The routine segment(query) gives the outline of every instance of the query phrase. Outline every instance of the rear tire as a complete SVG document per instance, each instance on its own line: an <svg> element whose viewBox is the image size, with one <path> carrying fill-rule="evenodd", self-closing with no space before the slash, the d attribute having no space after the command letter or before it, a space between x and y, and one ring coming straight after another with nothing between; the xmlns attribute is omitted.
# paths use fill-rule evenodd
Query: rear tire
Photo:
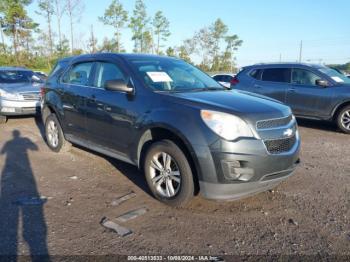
<svg viewBox="0 0 350 262"><path fill-rule="evenodd" d="M71 148L71 143L68 142L65 138L62 129L58 120L55 114L51 114L46 118L45 127L45 131L46 141L48 146L52 151L57 152L68 152Z"/></svg>
<svg viewBox="0 0 350 262"><path fill-rule="evenodd" d="M144 163L144 170L147 182L150 189L155 197L162 202L173 207L185 207L194 196L194 182L191 167L185 155L182 151L176 144L169 140L162 140L151 145L148 151L147 151Z"/></svg>
<svg viewBox="0 0 350 262"><path fill-rule="evenodd" d="M7 121L7 116L1 115L0 116L0 124L5 124Z"/></svg>
<svg viewBox="0 0 350 262"><path fill-rule="evenodd" d="M350 104L349 106L345 106L338 114L337 117L336 122L341 131L347 134L350 134Z"/></svg>

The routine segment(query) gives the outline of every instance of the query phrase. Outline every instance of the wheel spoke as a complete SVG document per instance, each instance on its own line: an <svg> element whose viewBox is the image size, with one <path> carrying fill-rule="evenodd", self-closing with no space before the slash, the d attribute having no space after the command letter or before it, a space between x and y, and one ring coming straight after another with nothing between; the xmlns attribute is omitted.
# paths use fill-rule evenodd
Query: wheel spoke
<svg viewBox="0 0 350 262"><path fill-rule="evenodd" d="M170 174L170 179L178 183L179 184L181 180L179 179L181 178L171 175Z"/></svg>
<svg viewBox="0 0 350 262"><path fill-rule="evenodd" d="M167 178L169 179L166 179L166 191L168 196L170 197L174 195L175 193L175 192L171 179Z"/></svg>
<svg viewBox="0 0 350 262"><path fill-rule="evenodd" d="M151 162L151 166L155 169L159 171L162 171L163 170L163 166L162 165L158 160L157 158L153 158L153 160Z"/></svg>
<svg viewBox="0 0 350 262"><path fill-rule="evenodd" d="M156 184L162 179L163 179L163 176L161 175L159 175L154 177L153 176L152 181L155 185Z"/></svg>
<svg viewBox="0 0 350 262"><path fill-rule="evenodd" d="M163 152L162 155L163 162L164 168L167 169L165 170L170 169L171 159L170 155L167 155L169 154Z"/></svg>

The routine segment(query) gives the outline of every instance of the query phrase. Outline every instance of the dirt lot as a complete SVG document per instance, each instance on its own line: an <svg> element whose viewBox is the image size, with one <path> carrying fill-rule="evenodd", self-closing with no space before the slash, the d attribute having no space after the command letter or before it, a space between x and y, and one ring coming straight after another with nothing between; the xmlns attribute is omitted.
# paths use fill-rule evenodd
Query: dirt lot
<svg viewBox="0 0 350 262"><path fill-rule="evenodd" d="M243 200L232 202L213 202L197 197L187 209L172 209L156 201L150 196L142 176L136 168L128 165L76 147L69 153L57 154L50 151L42 139L40 128L41 124L32 118L15 118L0 127L0 170L1 174L0 217L0 254L43 254L47 252L51 255L100 255L109 254L148 255L152 254L173 255L185 254L204 255L276 255L280 254L325 255L350 255L350 137L335 131L335 127L325 123L302 121L300 129L302 140L302 163L296 174L273 190ZM124 238L103 228L100 224L101 217L113 219L121 214L140 207L146 207L149 211L140 217L121 224L134 232ZM112 199L134 190L137 196L116 207L111 205ZM21 205L22 197L41 197L48 198L43 205Z"/></svg>

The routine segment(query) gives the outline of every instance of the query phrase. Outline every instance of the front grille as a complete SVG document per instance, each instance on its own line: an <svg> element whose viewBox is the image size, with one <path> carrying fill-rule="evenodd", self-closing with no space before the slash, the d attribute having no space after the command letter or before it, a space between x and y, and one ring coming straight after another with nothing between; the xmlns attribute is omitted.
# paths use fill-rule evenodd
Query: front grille
<svg viewBox="0 0 350 262"><path fill-rule="evenodd" d="M270 154L279 154L283 153L288 152L292 149L296 142L296 135L291 136L293 137L279 139L273 140L265 140L264 143L267 149Z"/></svg>
<svg viewBox="0 0 350 262"><path fill-rule="evenodd" d="M25 101L38 101L39 99L39 93L37 92L33 93L35 92L31 93L21 93L22 96Z"/></svg>
<svg viewBox="0 0 350 262"><path fill-rule="evenodd" d="M288 124L292 121L293 118L291 114L290 116L282 118L273 119L258 121L256 125L257 125L257 129L264 129L275 128L284 126Z"/></svg>

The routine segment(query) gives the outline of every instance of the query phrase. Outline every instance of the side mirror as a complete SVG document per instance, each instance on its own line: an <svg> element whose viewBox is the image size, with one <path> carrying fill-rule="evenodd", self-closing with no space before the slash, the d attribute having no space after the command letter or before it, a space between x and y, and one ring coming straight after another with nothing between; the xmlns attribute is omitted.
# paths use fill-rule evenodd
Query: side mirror
<svg viewBox="0 0 350 262"><path fill-rule="evenodd" d="M105 82L105 89L107 90L114 91L118 91L128 93L132 93L134 89L126 84L123 79L117 79L113 80L109 80Z"/></svg>
<svg viewBox="0 0 350 262"><path fill-rule="evenodd" d="M322 87L328 87L329 85L328 81L327 80L317 79L315 82L316 85Z"/></svg>

